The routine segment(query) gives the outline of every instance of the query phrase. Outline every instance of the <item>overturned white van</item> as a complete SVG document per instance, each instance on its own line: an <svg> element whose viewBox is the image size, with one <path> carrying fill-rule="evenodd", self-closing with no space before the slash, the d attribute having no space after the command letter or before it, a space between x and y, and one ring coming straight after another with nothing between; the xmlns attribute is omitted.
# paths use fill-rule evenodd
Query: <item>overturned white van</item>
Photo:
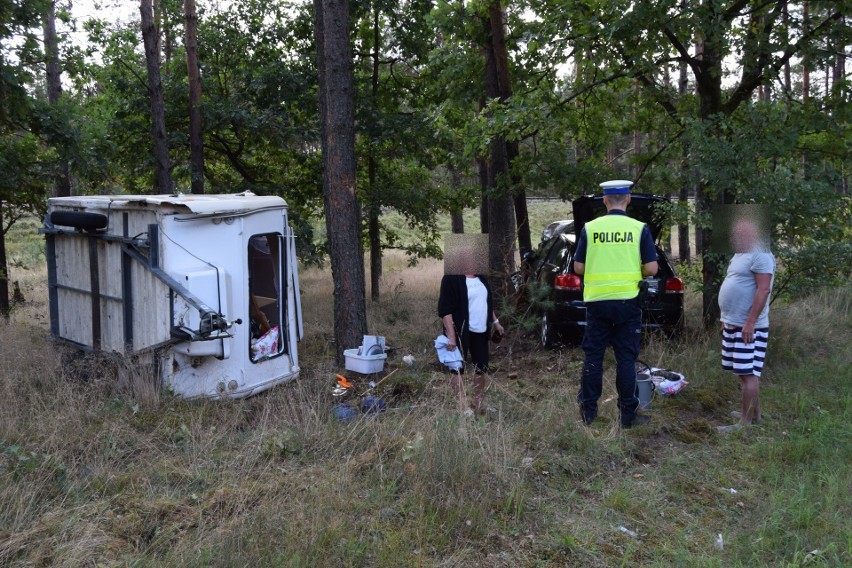
<svg viewBox="0 0 852 568"><path fill-rule="evenodd" d="M150 357L155 363L163 387L185 398L246 397L297 377L300 372L297 345L303 334L295 238L288 221L286 201L278 197L246 193L227 195L127 195L50 198L42 234L46 237L51 335L58 340L86 351L107 351Z"/></svg>

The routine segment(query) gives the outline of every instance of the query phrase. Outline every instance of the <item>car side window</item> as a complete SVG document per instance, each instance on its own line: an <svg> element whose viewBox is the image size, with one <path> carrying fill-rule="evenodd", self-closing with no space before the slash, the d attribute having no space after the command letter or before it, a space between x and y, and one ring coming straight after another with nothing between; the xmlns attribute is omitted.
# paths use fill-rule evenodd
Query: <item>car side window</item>
<svg viewBox="0 0 852 568"><path fill-rule="evenodd" d="M545 263L554 267L561 267L565 260L569 250L569 244L565 235L560 235L550 250Z"/></svg>

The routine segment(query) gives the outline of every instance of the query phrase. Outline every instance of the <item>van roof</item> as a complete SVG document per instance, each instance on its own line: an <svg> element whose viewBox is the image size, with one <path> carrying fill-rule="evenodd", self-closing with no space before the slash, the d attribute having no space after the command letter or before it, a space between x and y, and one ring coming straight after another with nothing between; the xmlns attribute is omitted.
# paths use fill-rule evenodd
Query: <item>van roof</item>
<svg viewBox="0 0 852 568"><path fill-rule="evenodd" d="M51 209L58 207L84 208L88 210L108 209L143 209L151 207L173 209L177 212L186 212L200 214L209 214L252 211L262 209L287 207L285 200L277 196L259 196L249 192L234 194L197 195L193 194L151 195L94 195L50 198L48 202Z"/></svg>

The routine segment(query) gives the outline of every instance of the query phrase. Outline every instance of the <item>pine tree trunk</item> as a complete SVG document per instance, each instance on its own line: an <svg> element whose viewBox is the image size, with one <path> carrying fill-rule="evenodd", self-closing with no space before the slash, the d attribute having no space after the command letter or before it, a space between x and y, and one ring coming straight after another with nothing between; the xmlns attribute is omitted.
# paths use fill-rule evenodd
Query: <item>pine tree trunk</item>
<svg viewBox="0 0 852 568"><path fill-rule="evenodd" d="M712 118L721 113L722 103L722 91L721 78L723 76L718 37L701 38L697 51L705 63L705 69L701 76L696 77L696 86L699 103L699 118L706 124L710 124ZM696 230L696 248L702 259L702 303L703 323L708 327L717 324L720 313L718 302L719 277L723 268L720 259L711 252L712 234L709 228L698 226ZM714 206L729 202L729 194L724 187L710 187L700 182L697 186L695 205L697 218L711 216ZM710 132L711 136L719 137L724 134L718 132Z"/></svg>
<svg viewBox="0 0 852 568"><path fill-rule="evenodd" d="M486 235L489 231L489 220L488 177L488 158L481 157L476 159L480 186L481 200L479 209L480 225L480 232Z"/></svg>
<svg viewBox="0 0 852 568"><path fill-rule="evenodd" d="M152 129L151 128L154 150L154 161L156 184L156 191L161 194L168 194L173 193L168 146L162 85L160 73L160 54L157 48L159 33L154 24L154 17L152 0L141 0L140 8L142 33L145 50L148 84L148 93L150 98Z"/></svg>
<svg viewBox="0 0 852 568"><path fill-rule="evenodd" d="M464 219L463 212L459 210L451 212L451 229L452 233L460 234L464 234ZM458 188L461 184L461 178L458 172L455 168L451 168L450 171L453 189Z"/></svg>
<svg viewBox="0 0 852 568"><path fill-rule="evenodd" d="M356 193L355 135L353 101L354 96L352 55L349 39L349 5L347 0L314 0L315 29L317 42L317 58L323 168L323 192L329 251L334 289L334 331L338 362L344 361L343 350L360 345L363 335L367 333L364 265L360 242L360 223Z"/></svg>
<svg viewBox="0 0 852 568"><path fill-rule="evenodd" d="M690 184L689 165L689 146L685 142L682 149L680 184L678 198L680 205L685 209L688 205L689 188ZM691 261L690 238L688 216L686 222L678 223L678 257L680 261L689 264ZM688 71L686 62L680 62L679 67L678 94L681 100L685 99L688 89ZM686 8L688 0L684 0L682 5Z"/></svg>
<svg viewBox="0 0 852 568"><path fill-rule="evenodd" d="M9 285L8 272L8 266L5 239L6 233L4 222L3 202L0 200L0 316L8 320L10 315Z"/></svg>
<svg viewBox="0 0 852 568"><path fill-rule="evenodd" d="M196 194L204 194L204 165L202 131L202 119L200 105L202 95L197 43L197 32L198 20L195 0L184 0L185 20L185 41L189 87L190 154L191 170L191 193Z"/></svg>
<svg viewBox="0 0 852 568"><path fill-rule="evenodd" d="M383 268L381 239L379 218L381 214L379 188L377 184L377 165L373 150L373 145L371 141L368 162L368 177L370 202L369 209L369 225L368 229L370 248L371 301L378 301L380 297L380 287ZM379 9L374 6L373 32L374 49L372 55L371 95L374 110L378 110L378 92L380 63L379 54L379 47L381 38L379 24Z"/></svg>
<svg viewBox="0 0 852 568"><path fill-rule="evenodd" d="M792 87L791 66L789 61L785 62L783 67L784 87L786 95L791 97L792 93ZM790 20L788 2L785 0L783 1L782 16L782 24L785 29L789 29ZM789 32L787 32L787 36L789 37Z"/></svg>
<svg viewBox="0 0 852 568"><path fill-rule="evenodd" d="M514 269L515 222L513 201L510 189L509 167L506 140L500 136L495 136L490 145L490 153L486 173L488 193L488 212L489 258L493 293L497 302L509 296L511 289L510 276ZM502 14L497 1L493 0L489 7L489 19L486 23L486 46L485 82L487 99L501 98L500 77L499 66L507 64L499 59L505 55L505 43L502 36Z"/></svg>
<svg viewBox="0 0 852 568"><path fill-rule="evenodd" d="M55 0L51 0L46 15L43 30L46 65L46 85L48 102L52 105L57 104L62 95L61 76L61 71L59 63L59 53L55 22L56 18L55 9ZM68 160L63 156L59 163L57 175L54 180L52 195L58 197L71 196L70 166Z"/></svg>

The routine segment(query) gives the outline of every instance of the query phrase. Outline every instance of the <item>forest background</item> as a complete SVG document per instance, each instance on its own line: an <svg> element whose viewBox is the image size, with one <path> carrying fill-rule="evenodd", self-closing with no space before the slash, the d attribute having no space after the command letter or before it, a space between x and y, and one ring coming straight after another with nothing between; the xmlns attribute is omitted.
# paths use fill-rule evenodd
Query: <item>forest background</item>
<svg viewBox="0 0 852 568"><path fill-rule="evenodd" d="M331 249L318 220L324 219L348 237L331 259L369 255L370 297L379 298L383 251L400 248L414 258L440 256L439 216L454 215L454 229L490 233L492 271L507 279L517 257L534 247L526 211L527 196L573 197L593 192L599 181L614 178L634 179L638 191L674 197L670 216L682 261L699 260L693 284L702 291L705 322L713 322L722 257L712 251L714 207L732 203L771 204L771 232L783 269L780 289L786 293L804 292L847 275L850 264L848 183L850 94L848 2L547 2L257 2L140 1L137 19L111 18L108 8L77 19L72 4L47 0L2 0L0 112L0 311L9 314L9 289L5 234L22 215L43 212L47 195L98 193L200 192L227 193L243 191L284 196L299 230L300 254L305 262L321 262ZM349 173L356 191L341 222L323 200L323 109L341 109L351 131ZM403 216L418 238L404 240L385 218L390 210ZM460 213L467 207L481 208L480 227L460 226ZM332 105L319 83L323 61L330 57ZM340 191L341 175L326 168L326 194ZM347 39L336 53L316 49L341 34ZM344 27L321 29L323 12ZM695 243L688 239L687 224L696 226ZM339 80L350 81L351 88L334 90ZM363 332L364 314L356 314L358 331Z"/></svg>

